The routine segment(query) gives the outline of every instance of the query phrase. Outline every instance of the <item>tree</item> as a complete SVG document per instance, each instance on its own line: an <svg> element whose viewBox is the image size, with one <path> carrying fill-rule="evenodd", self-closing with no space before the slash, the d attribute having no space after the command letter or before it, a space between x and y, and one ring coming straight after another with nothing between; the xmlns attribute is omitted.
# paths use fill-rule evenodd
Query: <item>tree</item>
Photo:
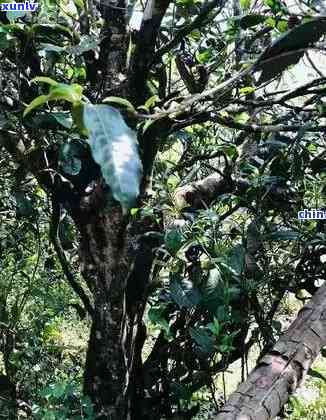
<svg viewBox="0 0 326 420"><path fill-rule="evenodd" d="M320 258L324 254L325 232L321 223L300 224L295 216L309 200L307 182L315 182L321 195L323 176L324 89L325 78L309 54L310 47L322 49L326 20L318 15L318 6L294 15L283 2L235 2L233 6L218 0L202 3L149 0L140 14L140 4L128 4L122 0L114 3L70 2L68 11L64 3L54 5L42 3L41 14L23 17L8 15L10 23L1 24L1 109L0 144L21 173L17 186L18 191L28 173L32 174L51 200L51 221L50 238L69 284L78 296L92 320L84 378L84 393L89 395L100 418L146 419L193 415L198 408L188 403L192 394L202 387L211 385L213 375L226 369L231 362L246 355L250 347L261 335L266 350L274 341L273 319L284 294L302 289L314 292L324 273ZM306 56L318 76L293 88L268 92L266 87ZM81 278L72 274L59 233L64 210L78 233ZM141 357L147 333L144 321L149 305L148 318L161 329L146 361ZM171 147L173 143L181 144L183 152L179 162L171 168L167 162L154 160ZM188 176L190 183L176 190L172 201L170 187L159 178L169 174L172 183ZM172 221L179 212L182 228ZM192 166L203 179L195 181ZM164 270L169 272L169 282L164 281ZM141 16L139 28L131 24ZM204 163L199 172L196 162ZM258 328L252 329L253 318ZM159 175L153 179L154 168Z"/></svg>

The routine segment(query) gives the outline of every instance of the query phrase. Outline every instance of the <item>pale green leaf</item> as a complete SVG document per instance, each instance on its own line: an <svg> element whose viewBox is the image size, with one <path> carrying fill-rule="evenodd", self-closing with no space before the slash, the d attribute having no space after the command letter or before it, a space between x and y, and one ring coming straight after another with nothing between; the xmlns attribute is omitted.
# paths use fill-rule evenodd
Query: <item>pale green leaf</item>
<svg viewBox="0 0 326 420"><path fill-rule="evenodd" d="M246 95L254 92L255 90L255 88L250 86L246 86L248 87L244 87L239 90L239 91L241 94L245 94Z"/></svg>
<svg viewBox="0 0 326 420"><path fill-rule="evenodd" d="M120 107L125 108L133 112L135 112L135 109L133 105L129 101L125 99L120 97L111 96L106 98L103 101L103 103L108 104L112 104L112 106L116 106Z"/></svg>
<svg viewBox="0 0 326 420"><path fill-rule="evenodd" d="M58 82L54 80L49 77L43 76L38 76L34 78L33 78L31 82L40 82L48 84L52 86L55 86L59 84Z"/></svg>
<svg viewBox="0 0 326 420"><path fill-rule="evenodd" d="M74 104L80 102L82 98L82 90L83 90L82 86L81 86L77 84L68 85L60 83L58 83L58 84L51 88L51 89L48 96L49 96L49 101L58 100L64 100L70 102Z"/></svg>
<svg viewBox="0 0 326 420"><path fill-rule="evenodd" d="M154 95L152 96L146 101L144 105L147 110L148 108L148 110L158 102L160 101L160 97L159 99L158 95Z"/></svg>
<svg viewBox="0 0 326 420"><path fill-rule="evenodd" d="M119 111L113 107L101 104L97 105L86 104L84 107L84 123L89 132L90 144L93 157L96 162L100 165L104 179L111 189L114 198L119 201L124 211L125 212L134 206L139 192L142 170L142 165L140 160L136 133L128 127Z"/></svg>
<svg viewBox="0 0 326 420"><path fill-rule="evenodd" d="M42 105L48 101L49 97L48 95L41 95L36 98L28 105L24 111L23 115L24 117L33 110L38 107Z"/></svg>
<svg viewBox="0 0 326 420"><path fill-rule="evenodd" d="M76 5L76 7L80 9L84 9L84 1L82 0L73 0L75 5Z"/></svg>
<svg viewBox="0 0 326 420"><path fill-rule="evenodd" d="M248 10L250 8L251 4L251 0L240 0L240 5L243 10Z"/></svg>
<svg viewBox="0 0 326 420"><path fill-rule="evenodd" d="M250 118L249 114L246 112L242 112L238 114L237 114L234 119L237 123L240 123L245 124Z"/></svg>
<svg viewBox="0 0 326 420"><path fill-rule="evenodd" d="M67 85L62 83L58 83L51 79L47 77L39 77L32 80L39 81L50 84L51 87L48 95L42 95L34 99L27 107L24 112L23 116L25 116L34 109L40 106L49 101L64 100L70 102L75 105L81 102L82 97L82 93L83 87L77 84Z"/></svg>

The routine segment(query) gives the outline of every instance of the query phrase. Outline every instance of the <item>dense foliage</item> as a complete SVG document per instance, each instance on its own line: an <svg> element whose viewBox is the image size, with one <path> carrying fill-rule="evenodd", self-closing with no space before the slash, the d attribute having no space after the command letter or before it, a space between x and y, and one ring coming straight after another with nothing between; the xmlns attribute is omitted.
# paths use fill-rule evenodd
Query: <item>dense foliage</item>
<svg viewBox="0 0 326 420"><path fill-rule="evenodd" d="M0 293L0 341L2 357L0 389L8 419L23 415L43 419L115 419L192 418L199 410L198 396L201 389L210 392L218 410L214 379L235 361L241 359L243 379L249 349L256 344L264 355L279 337L283 327L277 318L278 310L290 292L303 301L315 292L325 278L326 233L324 220L298 220L298 212L305 209L325 209L325 74L321 65L325 51L326 20L322 2L240 1L148 0L145 6L142 2L66 0L41 2L37 13L0 12L0 132L1 160L0 223L1 282ZM87 352L81 341L91 328Z"/></svg>

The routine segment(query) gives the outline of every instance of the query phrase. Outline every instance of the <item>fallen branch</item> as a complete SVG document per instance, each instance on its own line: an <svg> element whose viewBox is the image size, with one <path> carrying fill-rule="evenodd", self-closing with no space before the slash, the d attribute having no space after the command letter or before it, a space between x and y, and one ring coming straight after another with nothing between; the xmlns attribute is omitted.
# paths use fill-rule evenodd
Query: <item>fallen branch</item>
<svg viewBox="0 0 326 420"><path fill-rule="evenodd" d="M318 355L322 347L326 345L326 284L319 288L313 297L299 312L295 320L274 346L272 350L260 360L255 368L248 377L229 398L226 404L215 418L217 420L266 420L275 418L292 393L301 385L307 372Z"/></svg>

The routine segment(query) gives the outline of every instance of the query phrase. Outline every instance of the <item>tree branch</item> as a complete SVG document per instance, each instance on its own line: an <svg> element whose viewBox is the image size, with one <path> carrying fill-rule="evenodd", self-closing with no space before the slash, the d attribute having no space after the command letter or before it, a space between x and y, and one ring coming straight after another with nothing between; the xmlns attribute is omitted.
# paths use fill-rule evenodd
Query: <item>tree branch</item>
<svg viewBox="0 0 326 420"><path fill-rule="evenodd" d="M153 62L153 58L158 32L165 14L170 4L170 0L148 0L145 9L140 29L138 33L134 37L134 43L131 47L132 52L129 60L128 77L128 83L131 94L130 94L132 102L136 104L143 104L148 96L148 89L146 89L146 83L150 68Z"/></svg>
<svg viewBox="0 0 326 420"><path fill-rule="evenodd" d="M303 129L307 132L326 132L326 125L317 125L313 126L309 125L283 125L285 124L271 125L245 124L234 121L232 118L222 117L220 114L212 112L202 112L191 118L185 119L181 122L175 123L172 127L171 131L174 132L191 125L210 121L215 122L221 125L226 127L251 133L261 132L265 133L282 132L296 132Z"/></svg>
<svg viewBox="0 0 326 420"><path fill-rule="evenodd" d="M212 17L212 19L218 14L219 14L224 5L225 1L217 0L213 0L205 4L196 18L190 24L185 26L178 30L174 38L169 42L161 47L156 53L153 61L156 62L165 54L170 51L175 47L190 33L195 29L200 28L207 23L208 18L210 13L219 5L219 8Z"/></svg>
<svg viewBox="0 0 326 420"><path fill-rule="evenodd" d="M62 248L58 235L58 231L60 220L60 205L52 198L52 217L50 226L49 237L53 245L56 252L64 274L69 284L75 293L76 293L83 303L85 308L92 317L94 313L94 309L91 304L89 298L70 270L64 251Z"/></svg>
<svg viewBox="0 0 326 420"><path fill-rule="evenodd" d="M229 398L226 404L215 418L217 420L231 420L240 419L252 420L256 419L267 420L275 417L291 395L302 383L306 374L322 347L326 345L326 285L322 285L310 302L303 307L295 320L269 353L260 360L255 368L248 377Z"/></svg>

